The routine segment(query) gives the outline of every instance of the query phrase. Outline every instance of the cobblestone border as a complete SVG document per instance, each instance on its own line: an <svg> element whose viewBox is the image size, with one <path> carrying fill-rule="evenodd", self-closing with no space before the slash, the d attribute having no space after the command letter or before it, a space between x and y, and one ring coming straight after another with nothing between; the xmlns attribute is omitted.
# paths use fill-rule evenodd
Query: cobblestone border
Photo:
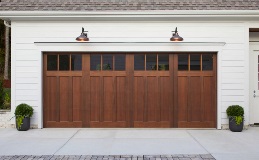
<svg viewBox="0 0 259 160"><path fill-rule="evenodd" d="M24 155L6 156L0 156L0 160L215 160L215 158L210 154L177 154L175 155L37 155L39 156L31 155Z"/></svg>

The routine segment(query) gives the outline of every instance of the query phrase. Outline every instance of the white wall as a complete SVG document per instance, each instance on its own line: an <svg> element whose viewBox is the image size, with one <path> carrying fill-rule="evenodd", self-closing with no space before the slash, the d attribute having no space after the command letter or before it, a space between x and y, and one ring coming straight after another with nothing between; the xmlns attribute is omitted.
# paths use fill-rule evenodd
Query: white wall
<svg viewBox="0 0 259 160"><path fill-rule="evenodd" d="M81 34L81 27L85 27L85 30L89 31L89 37L92 42L105 42L103 41L124 42L140 41L143 42L168 42L171 35L171 31L178 27L179 34L184 38L184 42L226 42L222 49L221 54L218 58L218 70L218 98L219 100L218 107L220 107L219 122L226 124L228 123L225 111L229 105L238 104L244 106L247 120L249 115L248 100L249 81L248 76L248 29L245 23L225 23L215 22L211 23L201 22L192 23L176 22L120 22L103 22L105 23L90 22L23 22L17 21L12 23L12 112L19 103L28 103L34 107L35 113L32 119L32 124L39 124L40 120L37 118L41 115L42 105L41 93L42 81L42 77L41 73L42 69L42 55L39 51L42 46L35 45L34 42L75 42L75 38ZM67 47L53 44L52 47L61 50ZM70 48L73 48L77 50L76 46ZM88 47L83 47L87 51ZM246 121L246 125L250 122ZM201 52L204 49L200 48Z"/></svg>

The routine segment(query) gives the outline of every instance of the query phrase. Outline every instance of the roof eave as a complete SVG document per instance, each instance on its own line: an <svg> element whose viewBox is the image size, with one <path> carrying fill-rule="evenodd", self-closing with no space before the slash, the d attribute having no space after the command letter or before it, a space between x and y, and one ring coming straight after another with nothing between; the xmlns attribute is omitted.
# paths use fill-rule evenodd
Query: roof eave
<svg viewBox="0 0 259 160"><path fill-rule="evenodd" d="M189 17L206 18L210 17L221 18L225 17L232 18L259 18L259 10L154 10L150 11L144 10L142 11L0 11L0 18L7 20L17 20L22 19L20 20L28 19L32 20L37 18L39 20L49 18L55 19L64 18L62 19L69 18L79 18L77 19L84 18L135 18L162 18L160 17L169 18L182 18Z"/></svg>

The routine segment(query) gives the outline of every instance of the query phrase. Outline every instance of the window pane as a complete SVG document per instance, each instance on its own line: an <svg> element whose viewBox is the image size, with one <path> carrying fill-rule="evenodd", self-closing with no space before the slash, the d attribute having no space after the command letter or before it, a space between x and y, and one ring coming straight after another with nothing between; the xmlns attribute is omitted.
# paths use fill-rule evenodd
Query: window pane
<svg viewBox="0 0 259 160"><path fill-rule="evenodd" d="M145 70L145 55L143 54L135 54L134 57L134 70Z"/></svg>
<svg viewBox="0 0 259 160"><path fill-rule="evenodd" d="M202 70L213 70L213 55L211 54L203 54L202 57Z"/></svg>
<svg viewBox="0 0 259 160"><path fill-rule="evenodd" d="M80 54L75 54L71 55L71 70L82 70L82 55Z"/></svg>
<svg viewBox="0 0 259 160"><path fill-rule="evenodd" d="M63 70L69 70L69 55L59 55L59 70L65 71Z"/></svg>
<svg viewBox="0 0 259 160"><path fill-rule="evenodd" d="M192 55L191 53L190 58L190 70L201 70L200 63L200 55Z"/></svg>
<svg viewBox="0 0 259 160"><path fill-rule="evenodd" d="M161 54L163 55L158 55L158 59L159 61L158 64L159 62L158 69L159 70L169 70L169 55L167 54Z"/></svg>
<svg viewBox="0 0 259 160"><path fill-rule="evenodd" d="M146 57L146 70L157 70L157 55L155 54L147 54Z"/></svg>
<svg viewBox="0 0 259 160"><path fill-rule="evenodd" d="M115 70L125 70L125 54L118 54L116 55L115 56Z"/></svg>
<svg viewBox="0 0 259 160"><path fill-rule="evenodd" d="M52 71L57 70L57 55L47 55L47 69L48 71Z"/></svg>
<svg viewBox="0 0 259 160"><path fill-rule="evenodd" d="M184 70L188 70L188 54L182 54L178 55L178 70L181 70L179 71Z"/></svg>
<svg viewBox="0 0 259 160"><path fill-rule="evenodd" d="M101 70L101 55L99 54L91 54L90 57L90 70Z"/></svg>
<svg viewBox="0 0 259 160"><path fill-rule="evenodd" d="M113 55L109 54L103 54L103 57L102 70L113 70Z"/></svg>

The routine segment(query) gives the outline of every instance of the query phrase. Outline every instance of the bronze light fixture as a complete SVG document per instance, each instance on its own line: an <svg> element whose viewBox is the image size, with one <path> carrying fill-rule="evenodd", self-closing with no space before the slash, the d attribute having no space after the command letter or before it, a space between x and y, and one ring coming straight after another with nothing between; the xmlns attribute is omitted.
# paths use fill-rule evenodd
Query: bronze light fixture
<svg viewBox="0 0 259 160"><path fill-rule="evenodd" d="M89 38L87 37L87 33L85 33L89 31L84 31L84 29L82 26L82 32L80 36L75 39L78 41L89 41Z"/></svg>
<svg viewBox="0 0 259 160"><path fill-rule="evenodd" d="M171 38L170 37L170 41L183 41L183 38L182 37L178 35L177 26L175 30L176 31L171 31L174 32Z"/></svg>

